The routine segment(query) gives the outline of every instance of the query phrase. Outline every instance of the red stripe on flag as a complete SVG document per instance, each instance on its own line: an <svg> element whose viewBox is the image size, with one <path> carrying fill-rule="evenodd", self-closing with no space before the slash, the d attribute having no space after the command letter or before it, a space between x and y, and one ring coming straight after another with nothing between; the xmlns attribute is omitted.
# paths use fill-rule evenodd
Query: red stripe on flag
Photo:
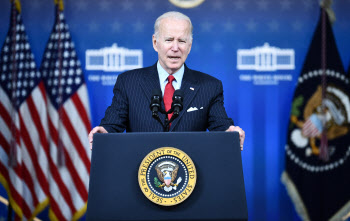
<svg viewBox="0 0 350 221"><path fill-rule="evenodd" d="M47 108L47 99L45 86L43 81L42 81L38 84L38 88L40 89L41 94L43 97L43 99L45 103L45 104Z"/></svg>
<svg viewBox="0 0 350 221"><path fill-rule="evenodd" d="M12 118L7 111L1 102L0 103L0 115L3 119L8 128L11 129L11 122L12 122L11 120Z"/></svg>
<svg viewBox="0 0 350 221"><path fill-rule="evenodd" d="M5 123L10 130L11 130L11 125L13 124L12 119L12 118L7 111L1 102L0 103L0 115L3 119L5 122ZM17 128L15 128L16 140L16 142L19 146L20 144L20 136L19 132Z"/></svg>
<svg viewBox="0 0 350 221"><path fill-rule="evenodd" d="M71 197L71 196L60 175L58 171L57 167L54 163L51 157L50 156L49 160L51 175L54 179L55 180L57 185L60 190L60 192L68 205L70 209L72 214L74 214L75 210ZM52 123L51 119L49 117L48 121L49 123L49 130L51 134L52 138L52 140L56 145L57 148L58 140L58 135L56 129Z"/></svg>
<svg viewBox="0 0 350 221"><path fill-rule="evenodd" d="M27 168L24 164L23 162L22 165L22 175L23 179L28 187L30 191L33 201L33 206L36 207L39 203L39 201L35 192L34 184L32 178L32 177Z"/></svg>
<svg viewBox="0 0 350 221"><path fill-rule="evenodd" d="M66 150L66 148L64 148L65 158L66 165L68 169L70 172L72 178L77 190L79 193L84 202L85 201L88 199L88 193L86 188L79 175L70 158L69 154Z"/></svg>
<svg viewBox="0 0 350 221"><path fill-rule="evenodd" d="M84 107L83 103L82 103L80 98L78 94L79 93L76 93L71 97L74 104L79 113L80 117L81 117L85 127L88 132L91 130L91 127L89 118L85 108Z"/></svg>
<svg viewBox="0 0 350 221"><path fill-rule="evenodd" d="M62 121L73 143L75 148L79 154L79 155L83 162L88 173L90 173L90 161L88 157L86 152L84 151L84 147L81 143L79 138L73 126L72 125L70 120L64 108L61 109L62 115Z"/></svg>
<svg viewBox="0 0 350 221"><path fill-rule="evenodd" d="M40 138L41 144L43 146L45 153L49 154L48 153L49 144L47 138L46 140L45 131L42 123L37 109L34 103L32 96L29 96L27 100L27 104L29 108L29 111L32 117L34 123L38 132Z"/></svg>
<svg viewBox="0 0 350 221"><path fill-rule="evenodd" d="M59 206L55 200L52 196L51 194L50 196L50 206L53 213L54 213L57 218L57 219L61 221L65 220L67 219L63 216L62 211L61 211Z"/></svg>
<svg viewBox="0 0 350 221"><path fill-rule="evenodd" d="M60 190L60 194L58 195L62 195L65 201L70 209L72 214L76 211L70 194L67 187L66 188L65 184L62 179L56 166L50 157L49 161L51 176L55 181L57 186Z"/></svg>
<svg viewBox="0 0 350 221"><path fill-rule="evenodd" d="M39 164L38 156L37 155L29 134L27 130L26 126L23 121L21 114L20 117L20 121L22 138L26 147L27 147L27 151L29 154L31 158L32 163L38 180L40 180L40 182L39 182L41 187L45 193L46 194L48 194L48 183L46 177L43 172L40 165Z"/></svg>
<svg viewBox="0 0 350 221"><path fill-rule="evenodd" d="M66 149L67 148L63 148L65 157L66 166L71 176L76 188L79 193L81 198L85 201L87 200L88 196L87 189L83 187L85 187L85 186L80 177L76 169L73 164L69 154ZM51 125L50 130L53 138L52 140L54 141L56 146L58 145L58 134L56 128L55 129L53 125Z"/></svg>
<svg viewBox="0 0 350 221"><path fill-rule="evenodd" d="M3 134L0 133L0 140L2 144L3 149L4 147L5 152L7 152L7 158L9 158L9 155L10 145L5 139L3 135ZM18 178L22 180L23 179L22 176L21 168L22 170L22 165L20 163L22 162L18 162L16 166L11 168L15 171L15 172L18 177Z"/></svg>
<svg viewBox="0 0 350 221"><path fill-rule="evenodd" d="M1 173L7 181L9 185L10 193L10 194L15 202L20 206L23 213L25 217L29 218L31 217L31 213L30 209L22 197L13 186L11 181L9 178L8 170L0 161L0 169Z"/></svg>
<svg viewBox="0 0 350 221"><path fill-rule="evenodd" d="M10 152L10 147L2 133L0 131L0 142L2 146L2 147L6 153L8 157Z"/></svg>

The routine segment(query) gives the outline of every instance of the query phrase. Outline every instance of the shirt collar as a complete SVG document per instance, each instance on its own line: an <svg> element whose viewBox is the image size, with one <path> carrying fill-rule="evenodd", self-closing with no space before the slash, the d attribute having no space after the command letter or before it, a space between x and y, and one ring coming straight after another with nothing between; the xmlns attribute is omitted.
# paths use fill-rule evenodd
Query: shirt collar
<svg viewBox="0 0 350 221"><path fill-rule="evenodd" d="M159 60L157 63L157 69L159 77L160 82L167 82L167 79L169 75L162 66L161 67ZM184 63L179 70L175 73L173 75L175 79L176 82L181 82L184 74Z"/></svg>

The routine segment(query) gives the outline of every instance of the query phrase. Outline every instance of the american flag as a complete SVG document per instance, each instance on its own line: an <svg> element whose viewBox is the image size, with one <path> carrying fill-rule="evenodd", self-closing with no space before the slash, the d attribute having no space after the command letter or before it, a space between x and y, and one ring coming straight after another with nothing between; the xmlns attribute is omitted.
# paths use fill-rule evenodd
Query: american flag
<svg viewBox="0 0 350 221"><path fill-rule="evenodd" d="M82 216L86 210L88 195L88 186L90 170L90 152L88 138L88 134L91 128L89 106L87 88L84 80L80 62L77 57L74 44L71 39L68 26L65 21L63 11L56 5L56 16L54 25L44 53L41 65L40 70L45 80L45 87L47 92L48 118L49 132L51 136L50 145L50 158L49 162L50 172L49 180L50 194L50 210L49 215L52 220L75 220Z"/></svg>
<svg viewBox="0 0 350 221"><path fill-rule="evenodd" d="M32 218L44 208L48 203L48 195L49 191L47 178L48 176L48 158L49 148L47 139L48 131L46 110L46 95L42 78L41 73L37 70L22 20L20 12L19 2L12 1L11 10L10 25L7 36L2 48L0 58L0 181L7 191L10 203L16 214L16 220L27 220Z"/></svg>

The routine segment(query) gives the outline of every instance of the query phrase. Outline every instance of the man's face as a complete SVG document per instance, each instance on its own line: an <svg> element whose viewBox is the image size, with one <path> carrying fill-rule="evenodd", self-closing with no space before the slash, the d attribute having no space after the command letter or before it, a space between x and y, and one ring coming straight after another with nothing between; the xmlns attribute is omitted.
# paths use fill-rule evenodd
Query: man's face
<svg viewBox="0 0 350 221"><path fill-rule="evenodd" d="M190 37L190 26L187 20L181 20L170 18L166 18L161 20L159 30L159 35L158 40L153 34L153 44L154 50L158 52L158 58L161 65L169 74L173 74L181 68L190 52L192 44Z"/></svg>

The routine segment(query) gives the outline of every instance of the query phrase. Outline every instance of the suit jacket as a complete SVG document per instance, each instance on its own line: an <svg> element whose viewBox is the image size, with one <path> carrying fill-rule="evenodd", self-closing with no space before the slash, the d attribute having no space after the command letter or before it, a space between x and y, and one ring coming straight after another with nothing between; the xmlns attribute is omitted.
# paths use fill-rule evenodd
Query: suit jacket
<svg viewBox="0 0 350 221"><path fill-rule="evenodd" d="M125 130L128 132L159 132L163 131L163 127L157 120L152 117L152 113L149 107L151 102L151 98L153 89L160 88L160 85L157 68L157 64L149 67L128 71L119 75L113 90L114 96L111 104L107 109L104 117L101 121L100 126L102 126L109 132L122 132ZM184 92L183 101L183 109L175 120L171 123L170 131L205 131L208 129L211 131L225 131L234 122L227 115L224 106L223 89L221 81L209 75L189 69L185 64L185 70L181 86L181 90ZM160 118L163 122L166 115L159 113ZM164 110L164 104L162 100L162 107Z"/></svg>

